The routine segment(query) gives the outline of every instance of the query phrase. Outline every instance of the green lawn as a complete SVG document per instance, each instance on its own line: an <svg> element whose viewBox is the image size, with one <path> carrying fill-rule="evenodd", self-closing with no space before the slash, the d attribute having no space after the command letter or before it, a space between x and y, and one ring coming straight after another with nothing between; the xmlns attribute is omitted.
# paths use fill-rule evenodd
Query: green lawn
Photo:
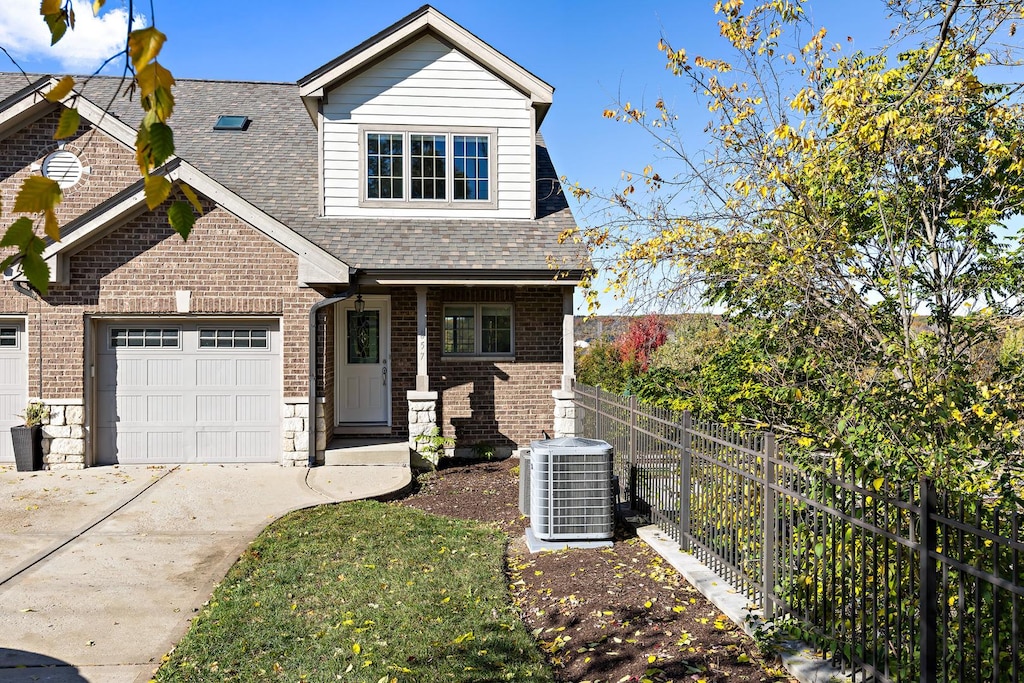
<svg viewBox="0 0 1024 683"><path fill-rule="evenodd" d="M355 502L295 512L273 524L255 541L229 573L155 677L157 681L361 681L375 682L488 681L553 681L553 677L533 639L509 604L504 568L504 535L481 524L433 516L408 508L371 502Z"/></svg>

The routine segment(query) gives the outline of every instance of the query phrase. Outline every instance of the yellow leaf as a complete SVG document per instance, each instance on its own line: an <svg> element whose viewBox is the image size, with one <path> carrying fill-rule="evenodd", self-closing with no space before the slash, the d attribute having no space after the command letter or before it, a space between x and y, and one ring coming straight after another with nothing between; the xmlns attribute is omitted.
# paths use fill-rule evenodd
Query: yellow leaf
<svg viewBox="0 0 1024 683"><path fill-rule="evenodd" d="M74 87L75 81L71 76L64 76L48 91L45 97L49 102L58 102L68 95Z"/></svg>
<svg viewBox="0 0 1024 683"><path fill-rule="evenodd" d="M55 14L61 12L61 0L42 0L40 11L40 15L46 15Z"/></svg>
<svg viewBox="0 0 1024 683"><path fill-rule="evenodd" d="M361 652L361 648L360 644L356 643L353 643L352 648L354 654L359 655Z"/></svg>
<svg viewBox="0 0 1024 683"><path fill-rule="evenodd" d="M884 478L878 477L873 481L872 485L876 492L879 491L884 483Z"/></svg>
<svg viewBox="0 0 1024 683"><path fill-rule="evenodd" d="M163 44L166 40L166 36L154 27L149 27L133 31L129 34L128 51L137 73L149 64L159 53Z"/></svg>
<svg viewBox="0 0 1024 683"><path fill-rule="evenodd" d="M144 181L145 185L145 194L147 206L151 209L154 209L164 202L170 194L172 187L171 183L165 176L147 176Z"/></svg>
<svg viewBox="0 0 1024 683"><path fill-rule="evenodd" d="M55 141L73 136L78 130L80 123L80 116L78 110L74 108L67 108L62 112L54 135Z"/></svg>
<svg viewBox="0 0 1024 683"><path fill-rule="evenodd" d="M657 657L653 655L649 655L647 658L648 663L655 663L657 659Z"/></svg>
<svg viewBox="0 0 1024 683"><path fill-rule="evenodd" d="M105 0L94 0L92 4L92 8L94 13L94 15L98 15L101 9L105 5Z"/></svg>
<svg viewBox="0 0 1024 683"><path fill-rule="evenodd" d="M180 183L180 188L188 200L196 210L201 215L203 211L202 206L196 194L191 187L184 183Z"/></svg>
<svg viewBox="0 0 1024 683"><path fill-rule="evenodd" d="M40 176L30 176L24 180L15 200L13 211L17 213L37 213L54 209L62 201L62 192L56 181Z"/></svg>
<svg viewBox="0 0 1024 683"><path fill-rule="evenodd" d="M49 210L44 212L44 228L45 234L55 241L60 241L60 227L54 211Z"/></svg>
<svg viewBox="0 0 1024 683"><path fill-rule="evenodd" d="M136 73L136 81L138 82L141 96L145 98L156 93L158 89L165 89L169 94L171 86L174 86L175 81L170 71L155 63L151 63L139 68Z"/></svg>

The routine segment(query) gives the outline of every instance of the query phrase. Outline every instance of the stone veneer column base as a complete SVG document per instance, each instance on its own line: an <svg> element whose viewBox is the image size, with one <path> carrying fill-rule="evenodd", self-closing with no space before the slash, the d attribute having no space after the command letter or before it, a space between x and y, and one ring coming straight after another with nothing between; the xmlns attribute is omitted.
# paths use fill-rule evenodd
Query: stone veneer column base
<svg viewBox="0 0 1024 683"><path fill-rule="evenodd" d="M576 436L576 415L573 392L562 390L556 390L551 393L555 401L554 416L554 437L556 438Z"/></svg>
<svg viewBox="0 0 1024 683"><path fill-rule="evenodd" d="M44 469L54 470L63 469L85 469L85 461L84 408L80 401L74 400L62 401L41 401L49 409L49 417L43 421L42 434L42 444Z"/></svg>
<svg viewBox="0 0 1024 683"><path fill-rule="evenodd" d="M282 439L283 440L281 465L307 467L309 448L309 407L307 398L286 398L283 404ZM327 427L324 415L324 404L319 400L316 405L317 432L316 459L318 463L322 463L327 445Z"/></svg>
<svg viewBox="0 0 1024 683"><path fill-rule="evenodd" d="M412 452L422 457L419 450L421 444L415 439L419 436L429 433L438 426L436 408L438 393L430 391L407 391L409 431L409 447Z"/></svg>

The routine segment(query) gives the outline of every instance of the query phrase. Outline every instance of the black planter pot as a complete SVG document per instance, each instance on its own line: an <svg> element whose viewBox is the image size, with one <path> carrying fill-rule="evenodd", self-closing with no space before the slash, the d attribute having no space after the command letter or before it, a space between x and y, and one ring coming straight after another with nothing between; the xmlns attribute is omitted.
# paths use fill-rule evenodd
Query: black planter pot
<svg viewBox="0 0 1024 683"><path fill-rule="evenodd" d="M41 426L22 426L11 427L12 439L17 471L34 471L42 469L42 441Z"/></svg>

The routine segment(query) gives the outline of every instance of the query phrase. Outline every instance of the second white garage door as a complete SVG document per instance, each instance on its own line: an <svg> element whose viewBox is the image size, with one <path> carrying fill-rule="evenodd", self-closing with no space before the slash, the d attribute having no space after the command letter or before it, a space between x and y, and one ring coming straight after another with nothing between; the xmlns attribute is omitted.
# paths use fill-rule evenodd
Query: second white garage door
<svg viewBox="0 0 1024 683"><path fill-rule="evenodd" d="M281 343L277 321L189 321L155 320L105 323L98 325L96 387L96 463L275 462L281 455Z"/></svg>

